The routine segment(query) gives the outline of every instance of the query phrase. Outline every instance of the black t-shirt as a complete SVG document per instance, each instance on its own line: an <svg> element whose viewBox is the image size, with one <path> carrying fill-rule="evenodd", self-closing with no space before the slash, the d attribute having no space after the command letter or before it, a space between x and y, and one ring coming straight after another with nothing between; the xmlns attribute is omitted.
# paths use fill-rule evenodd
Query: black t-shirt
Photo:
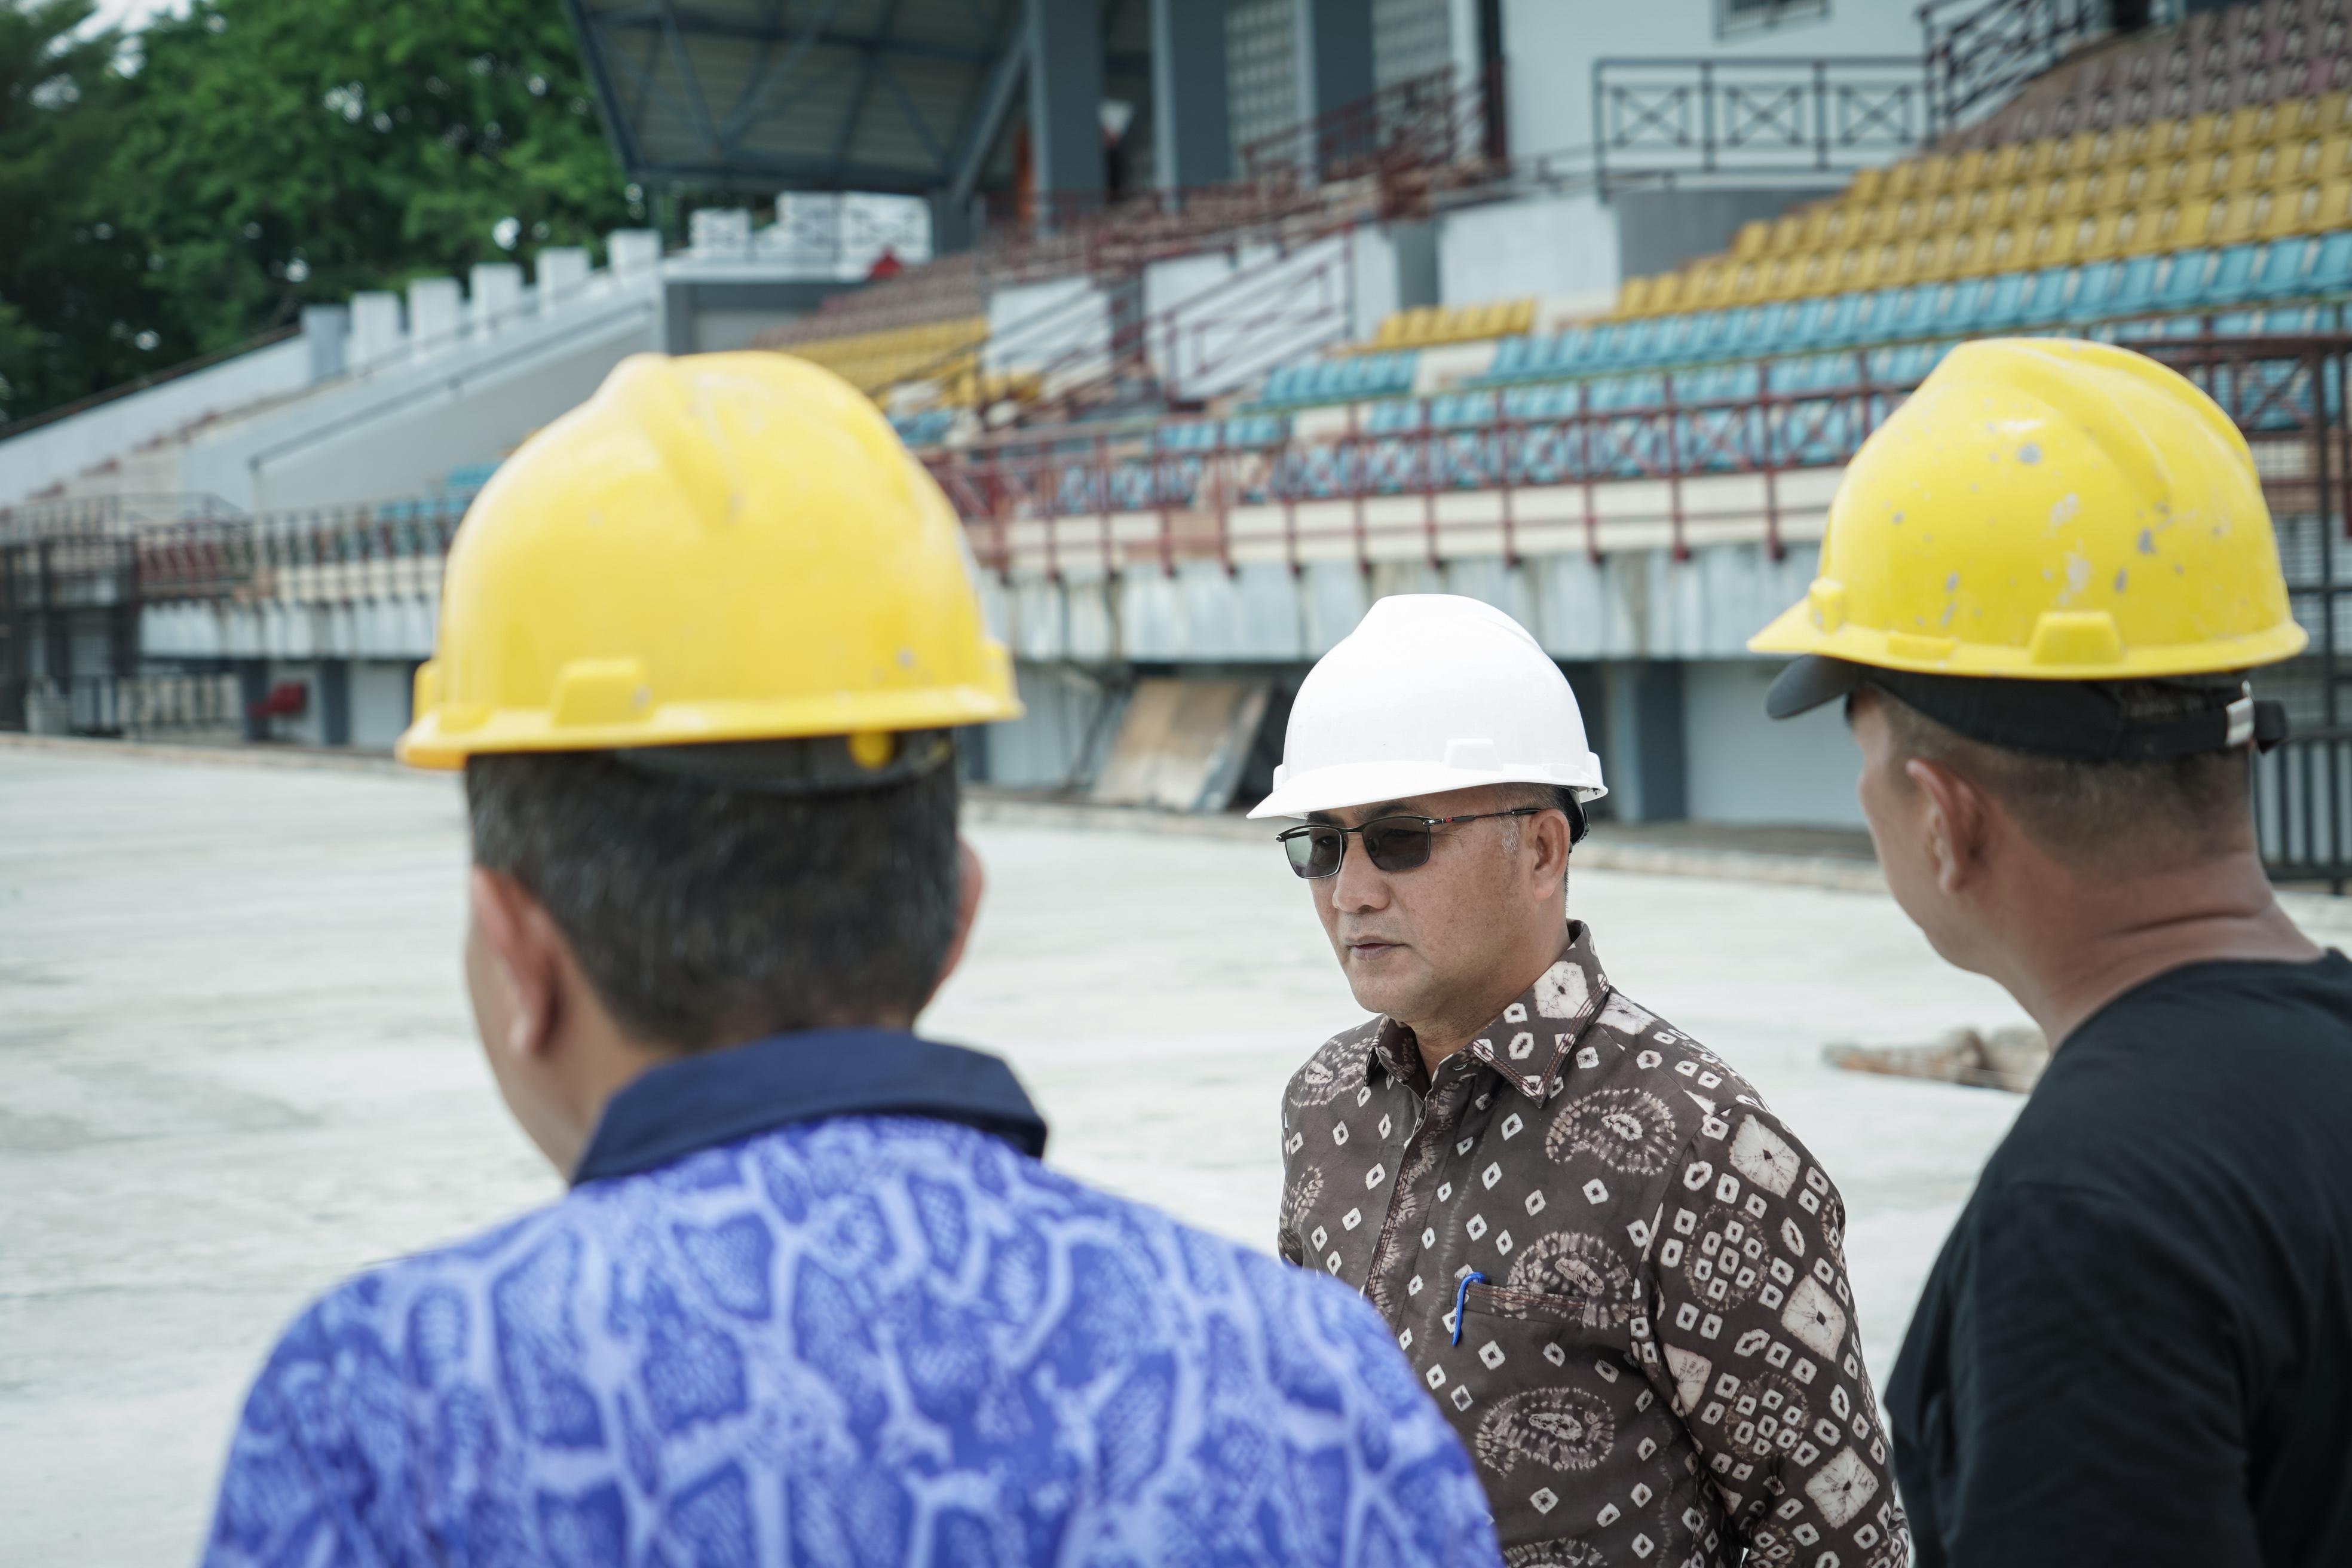
<svg viewBox="0 0 2352 1568"><path fill-rule="evenodd" d="M1887 1392L1899 1483L1924 1568L2340 1568L2352 1563L2352 962L2334 951L2315 963L2202 963L2158 976L2112 1002L2065 1041L1981 1178L1932 1271Z"/></svg>

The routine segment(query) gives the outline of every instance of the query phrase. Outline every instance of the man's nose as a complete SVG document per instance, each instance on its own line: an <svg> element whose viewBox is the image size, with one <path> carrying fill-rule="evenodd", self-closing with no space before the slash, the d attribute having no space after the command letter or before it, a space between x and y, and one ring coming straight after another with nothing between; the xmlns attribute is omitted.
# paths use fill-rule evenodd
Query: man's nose
<svg viewBox="0 0 2352 1568"><path fill-rule="evenodd" d="M1330 879L1330 898L1336 910L1360 910L1383 907L1389 900L1388 876L1372 864L1360 839L1349 842L1339 870Z"/></svg>

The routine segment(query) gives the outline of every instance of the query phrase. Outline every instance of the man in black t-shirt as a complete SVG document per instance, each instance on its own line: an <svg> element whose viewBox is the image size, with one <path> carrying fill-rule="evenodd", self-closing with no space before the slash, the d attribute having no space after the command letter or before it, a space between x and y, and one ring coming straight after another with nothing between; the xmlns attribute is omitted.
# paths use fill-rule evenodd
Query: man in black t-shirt
<svg viewBox="0 0 2352 1568"><path fill-rule="evenodd" d="M1858 791L1891 891L1948 961L2000 982L2057 1047L2032 1099L1990 1161L1935 1267L1888 1390L1896 1471L1922 1568L2315 1567L2352 1563L2352 965L2308 942L2273 898L2250 824L2248 753L2284 736L2284 714L2254 698L2242 672L2301 649L2250 450L2220 409L2181 376L2120 348L2044 340L1964 345L1858 453L1839 489L1810 595L1750 646L1801 655L1775 682L1767 708L1780 718L1842 698L1864 761Z"/></svg>

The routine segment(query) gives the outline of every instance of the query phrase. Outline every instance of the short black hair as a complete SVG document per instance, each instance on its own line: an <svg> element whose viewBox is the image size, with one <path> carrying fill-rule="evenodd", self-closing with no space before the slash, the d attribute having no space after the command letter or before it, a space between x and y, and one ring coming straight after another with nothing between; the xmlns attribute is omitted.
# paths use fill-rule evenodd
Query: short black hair
<svg viewBox="0 0 2352 1568"><path fill-rule="evenodd" d="M1967 737L1874 686L1887 719L1892 742L1899 754L1951 764L1998 796L2041 847L2073 863L2114 872L2161 858L2217 852L2237 846L2251 831L2251 754L2245 746L2153 760L2074 760L2032 754ZM2158 720L2210 710L2210 693L2173 681L2140 680L2104 683L2128 721Z"/></svg>
<svg viewBox="0 0 2352 1568"><path fill-rule="evenodd" d="M958 786L952 763L883 789L811 795L765 794L656 775L600 753L513 753L474 756L465 769L475 864L512 878L541 903L567 939L595 993L632 1036L666 1049L692 1051L796 1029L911 1019L933 990L953 939L960 889L956 837Z"/></svg>

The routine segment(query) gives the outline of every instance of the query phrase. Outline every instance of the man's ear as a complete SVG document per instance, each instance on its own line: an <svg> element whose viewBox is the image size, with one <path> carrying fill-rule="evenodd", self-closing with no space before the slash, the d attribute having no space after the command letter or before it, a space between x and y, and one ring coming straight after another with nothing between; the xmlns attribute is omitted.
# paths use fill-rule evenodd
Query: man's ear
<svg viewBox="0 0 2352 1568"><path fill-rule="evenodd" d="M985 873L981 860L968 841L959 837L957 844L959 884L953 936L939 973L924 1003L925 1007L958 967L965 951L985 889Z"/></svg>
<svg viewBox="0 0 2352 1568"><path fill-rule="evenodd" d="M1938 887L1948 894L1958 892L1975 875L1980 865L1990 822L1990 803L1980 790L1964 775L1939 763L1915 757L1905 763L1906 774L1925 795L1927 848L1935 868Z"/></svg>
<svg viewBox="0 0 2352 1568"><path fill-rule="evenodd" d="M1535 851L1529 870L1540 884L1565 878L1572 847L1572 834L1569 819L1565 812L1548 810L1528 818L1523 842Z"/></svg>
<svg viewBox="0 0 2352 1568"><path fill-rule="evenodd" d="M498 987L503 1003L504 1039L494 1043L519 1056L543 1056L551 1047L562 1017L568 947L551 917L532 895L510 876L475 867L468 886L470 913L490 983Z"/></svg>

